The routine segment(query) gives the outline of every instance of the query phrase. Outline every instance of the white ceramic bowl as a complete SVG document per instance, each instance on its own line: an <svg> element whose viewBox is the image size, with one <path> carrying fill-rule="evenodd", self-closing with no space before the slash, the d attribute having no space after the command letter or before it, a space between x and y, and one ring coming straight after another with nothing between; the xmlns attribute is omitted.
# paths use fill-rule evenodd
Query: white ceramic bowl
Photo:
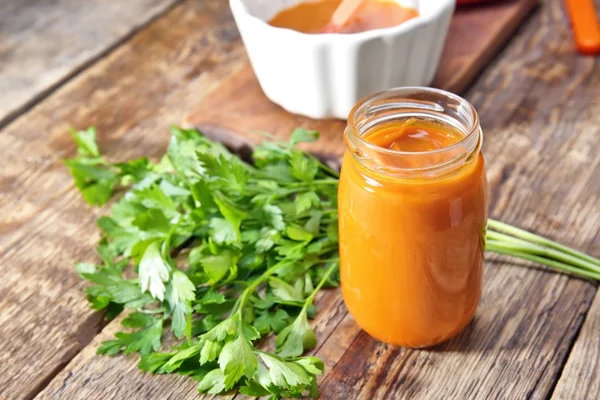
<svg viewBox="0 0 600 400"><path fill-rule="evenodd" d="M288 29L272 27L266 22L282 9L295 5L303 0L230 0L230 6L253 68L261 87L268 98L290 112L314 118L327 118L332 117L346 119L354 104L367 95L397 86L428 86L435 75L454 8L455 0L396 0L402 5L417 8L419 16L395 27L380 29L354 34L306 34Z"/></svg>

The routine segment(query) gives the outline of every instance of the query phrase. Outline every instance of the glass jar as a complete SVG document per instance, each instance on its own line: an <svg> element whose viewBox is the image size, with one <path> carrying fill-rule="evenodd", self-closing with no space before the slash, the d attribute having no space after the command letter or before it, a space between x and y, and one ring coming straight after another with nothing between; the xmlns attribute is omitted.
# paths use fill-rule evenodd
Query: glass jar
<svg viewBox="0 0 600 400"><path fill-rule="evenodd" d="M339 230L342 291L347 308L360 327L373 337L393 345L417 348L435 345L459 333L473 318L481 295L487 209L487 184L483 157L481 153L482 133L476 112L468 102L458 96L441 90L426 88L398 88L378 93L359 102L350 114L344 136L347 150L343 160L339 190ZM430 151L406 152L378 146L365 139L374 129L394 121L405 121L410 118L434 122L461 132L460 140L451 145Z"/></svg>

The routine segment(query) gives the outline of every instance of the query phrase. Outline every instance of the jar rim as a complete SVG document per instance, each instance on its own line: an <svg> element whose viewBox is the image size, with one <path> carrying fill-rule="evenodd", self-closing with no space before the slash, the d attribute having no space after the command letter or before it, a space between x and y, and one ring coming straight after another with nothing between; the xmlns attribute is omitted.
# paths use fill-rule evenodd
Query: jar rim
<svg viewBox="0 0 600 400"><path fill-rule="evenodd" d="M440 89L428 87L409 86L393 88L378 92L361 99L352 109L349 115L347 126L355 139L362 145L373 150L389 155L404 156L415 156L432 155L449 151L465 145L474 135L478 133L480 123L478 115L474 107L465 99L451 92ZM383 98L390 94L397 95L407 94L416 92L429 94L446 96L466 107L472 116L472 121L471 125L465 128L465 136L457 142L449 146L433 150L413 152L398 150L380 146L368 141L356 130L357 118L359 111L366 111L370 103L378 99Z"/></svg>

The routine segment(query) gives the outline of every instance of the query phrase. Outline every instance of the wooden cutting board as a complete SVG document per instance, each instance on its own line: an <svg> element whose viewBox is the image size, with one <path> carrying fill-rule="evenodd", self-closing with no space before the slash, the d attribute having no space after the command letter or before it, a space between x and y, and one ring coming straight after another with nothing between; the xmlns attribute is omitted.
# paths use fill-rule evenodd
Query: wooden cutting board
<svg viewBox="0 0 600 400"><path fill-rule="evenodd" d="M344 150L342 135L346 122L339 120L317 120L291 114L267 99L259 85L248 62L246 65L226 79L188 115L184 122L185 126L197 128L211 138L222 142L237 151L246 152L248 147L265 139L257 132L268 132L286 140L294 128L301 127L317 130L321 133L321 140L304 148L326 160L336 164ZM439 68L432 86L458 93L462 92L499 51L536 4L538 0L502 0L494 2L458 8L453 18Z"/></svg>

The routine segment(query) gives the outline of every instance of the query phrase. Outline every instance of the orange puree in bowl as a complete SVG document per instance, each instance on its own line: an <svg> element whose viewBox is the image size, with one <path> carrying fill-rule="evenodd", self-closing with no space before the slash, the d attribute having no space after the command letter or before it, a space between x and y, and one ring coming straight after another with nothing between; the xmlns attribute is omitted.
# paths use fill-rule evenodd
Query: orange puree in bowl
<svg viewBox="0 0 600 400"><path fill-rule="evenodd" d="M439 162L441 155L435 151L449 148L465 139L464 133L448 125L421 119L409 119L381 124L362 136L366 141L386 149L396 150L405 154L384 151L370 158L380 167L396 167L407 168L403 176L367 167L358 161L351 150L347 151L343 163L339 189L340 267L344 299L349 310L359 325L373 337L391 344L410 347L425 347L444 341L461 331L473 317L481 294L484 241L486 218L486 182L483 158L477 149L453 168L411 174L411 166L422 165L423 159L433 164Z"/></svg>
<svg viewBox="0 0 600 400"><path fill-rule="evenodd" d="M393 27L419 15L415 9L404 7L392 0L366 0L353 17L346 23L341 33L356 33L376 29ZM282 10L268 22L272 26L291 29L305 33L323 33L325 27L331 18L334 12L342 0L318 0L299 3L292 7Z"/></svg>

